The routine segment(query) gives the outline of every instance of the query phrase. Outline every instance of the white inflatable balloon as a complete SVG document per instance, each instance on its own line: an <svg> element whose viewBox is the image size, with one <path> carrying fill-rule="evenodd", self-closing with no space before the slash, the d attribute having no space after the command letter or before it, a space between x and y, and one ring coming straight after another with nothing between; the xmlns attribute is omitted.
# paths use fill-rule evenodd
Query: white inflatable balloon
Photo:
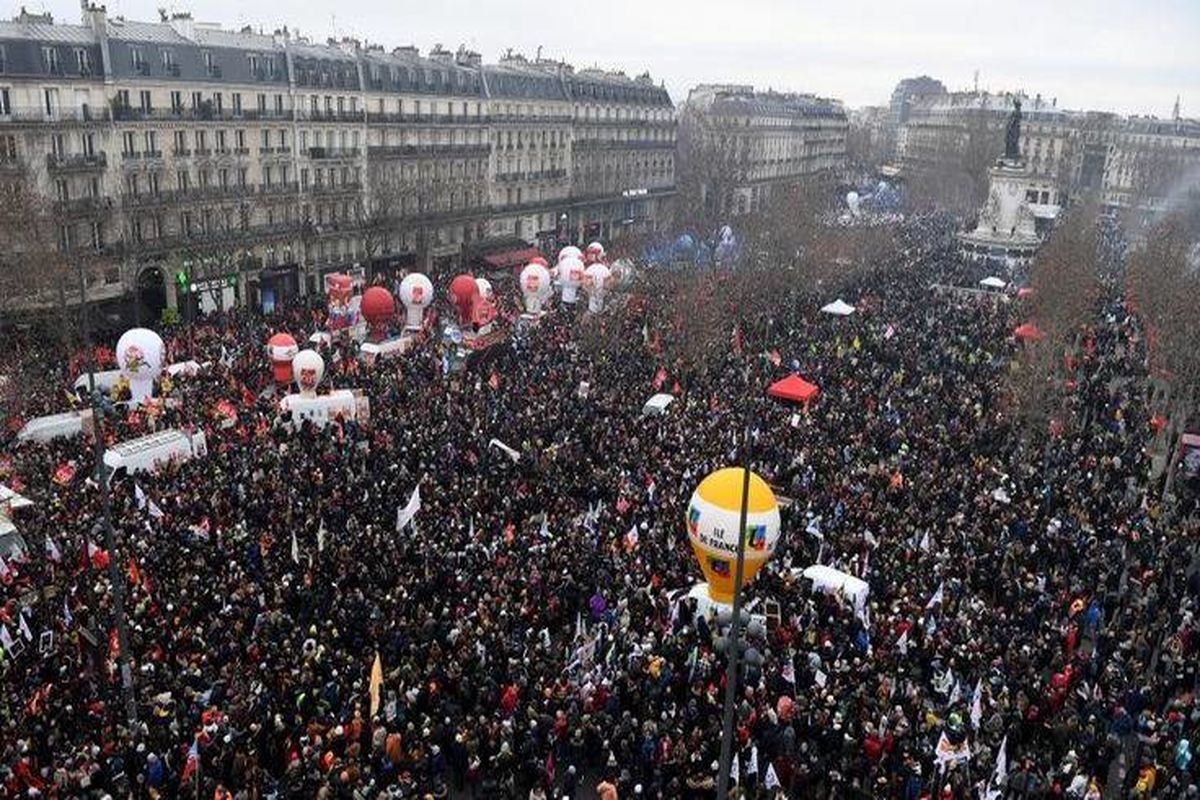
<svg viewBox="0 0 1200 800"><path fill-rule="evenodd" d="M530 263L520 273L519 282L527 314L541 314L544 301L548 298L552 290L551 278L547 268L539 264Z"/></svg>
<svg viewBox="0 0 1200 800"><path fill-rule="evenodd" d="M399 290L400 299L406 310L406 329L421 329L425 309L433 302L433 285L429 278L421 273L409 273L401 282Z"/></svg>
<svg viewBox="0 0 1200 800"><path fill-rule="evenodd" d="M132 402L137 405L152 395L154 380L158 378L162 371L165 350L162 338L154 331L143 328L135 328L125 332L117 342L117 357L121 372L129 382Z"/></svg>
<svg viewBox="0 0 1200 800"><path fill-rule="evenodd" d="M559 261L559 280L562 290L562 303L572 305L577 301L578 290L584 279L585 266L581 260L576 258L570 258Z"/></svg>
<svg viewBox="0 0 1200 800"><path fill-rule="evenodd" d="M316 396L316 390L323 378L325 371L324 359L315 350L308 349L298 352L292 362L293 375L301 396L310 398Z"/></svg>
<svg viewBox="0 0 1200 800"><path fill-rule="evenodd" d="M612 280L612 273L608 266L601 263L595 263L586 268L584 285L588 295L588 307L590 312L597 313L603 310L605 298Z"/></svg>
<svg viewBox="0 0 1200 800"><path fill-rule="evenodd" d="M860 196L856 191L849 191L846 196L846 202L849 209L853 215L859 216Z"/></svg>
<svg viewBox="0 0 1200 800"><path fill-rule="evenodd" d="M583 254L579 248L574 246L567 246L560 250L557 258L557 262L560 263L569 258L573 258L578 260L582 260Z"/></svg>

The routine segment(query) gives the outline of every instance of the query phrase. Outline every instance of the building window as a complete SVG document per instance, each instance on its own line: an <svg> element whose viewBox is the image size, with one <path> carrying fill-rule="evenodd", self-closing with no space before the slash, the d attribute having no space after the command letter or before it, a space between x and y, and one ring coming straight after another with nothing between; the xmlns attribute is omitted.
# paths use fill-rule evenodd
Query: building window
<svg viewBox="0 0 1200 800"><path fill-rule="evenodd" d="M235 115L241 115L242 111L242 97L240 92L236 92L232 94L232 110Z"/></svg>
<svg viewBox="0 0 1200 800"><path fill-rule="evenodd" d="M198 111L203 105L203 94L199 91L193 91L191 97L191 108Z"/></svg>
<svg viewBox="0 0 1200 800"><path fill-rule="evenodd" d="M17 159L16 138L12 135L4 135L0 137L0 161L10 162Z"/></svg>
<svg viewBox="0 0 1200 800"><path fill-rule="evenodd" d="M170 96L171 112L177 115L181 115L183 109L182 94L180 91L171 91Z"/></svg>
<svg viewBox="0 0 1200 800"><path fill-rule="evenodd" d="M103 227L99 221L93 221L91 224L91 234L92 246L94 250L99 251L103 250L104 244Z"/></svg>
<svg viewBox="0 0 1200 800"><path fill-rule="evenodd" d="M139 93L140 107L142 111L148 113L152 111L153 109L151 94L150 90L141 90Z"/></svg>
<svg viewBox="0 0 1200 800"><path fill-rule="evenodd" d="M131 65L134 71L146 74L148 71L148 65L144 58L142 53L139 48L135 47L130 48Z"/></svg>
<svg viewBox="0 0 1200 800"><path fill-rule="evenodd" d="M75 51L78 72L82 75L91 75L90 53L87 49L80 48Z"/></svg>
<svg viewBox="0 0 1200 800"><path fill-rule="evenodd" d="M57 88L44 88L44 101L45 111L48 117L56 117L59 110L59 94Z"/></svg>
<svg viewBox="0 0 1200 800"><path fill-rule="evenodd" d="M47 71L52 74L57 74L61 73L57 49L53 47L43 47L42 52L44 64Z"/></svg>
<svg viewBox="0 0 1200 800"><path fill-rule="evenodd" d="M0 89L0 115L7 116L11 114L10 95L10 88L4 87Z"/></svg>

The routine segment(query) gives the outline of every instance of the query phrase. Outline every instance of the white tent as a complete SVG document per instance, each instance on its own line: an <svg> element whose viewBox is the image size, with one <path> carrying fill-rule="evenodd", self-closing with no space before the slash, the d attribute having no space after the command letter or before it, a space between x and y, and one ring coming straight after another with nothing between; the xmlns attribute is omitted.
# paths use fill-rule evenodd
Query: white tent
<svg viewBox="0 0 1200 800"><path fill-rule="evenodd" d="M802 577L812 581L814 590L818 592L836 593L850 600L858 617L865 618L870 586L863 580L835 568L819 564L793 570L793 577Z"/></svg>
<svg viewBox="0 0 1200 800"><path fill-rule="evenodd" d="M645 416L664 413L666 409L675 399L672 394L662 393L657 393L648 399L643 407L642 414Z"/></svg>
<svg viewBox="0 0 1200 800"><path fill-rule="evenodd" d="M0 506L12 509L22 508L32 506L33 502L24 496L16 492L9 487L4 485L0 485Z"/></svg>
<svg viewBox="0 0 1200 800"><path fill-rule="evenodd" d="M835 301L824 306L820 309L822 313L838 316L849 316L855 312L855 307L845 302L840 298Z"/></svg>
<svg viewBox="0 0 1200 800"><path fill-rule="evenodd" d="M980 285L981 285L987 288L992 288L1002 290L1007 287L1007 282L1006 282L1000 278L994 276L990 276L980 280Z"/></svg>

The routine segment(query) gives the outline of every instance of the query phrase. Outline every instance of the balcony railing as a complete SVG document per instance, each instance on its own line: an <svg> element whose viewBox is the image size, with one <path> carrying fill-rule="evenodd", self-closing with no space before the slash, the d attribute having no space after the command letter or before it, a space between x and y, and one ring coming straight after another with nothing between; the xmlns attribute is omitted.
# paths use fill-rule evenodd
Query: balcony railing
<svg viewBox="0 0 1200 800"><path fill-rule="evenodd" d="M570 114L535 114L531 115L509 114L490 114L490 121L494 123L567 123L573 122L573 116Z"/></svg>
<svg viewBox="0 0 1200 800"><path fill-rule="evenodd" d="M103 169L108 165L105 152L91 154L56 154L52 153L47 155L47 169L52 170L82 170Z"/></svg>
<svg viewBox="0 0 1200 800"><path fill-rule="evenodd" d="M45 108L39 107L14 108L5 114L0 114L0 126L8 124L29 124L33 123L58 124L100 122L110 121L111 116L109 110L103 106L95 108L89 105L76 108L62 108L49 112Z"/></svg>
<svg viewBox="0 0 1200 800"><path fill-rule="evenodd" d="M438 156L466 157L490 155L491 144L443 144L441 145L409 145L387 146L368 146L368 156L374 158L408 158Z"/></svg>
<svg viewBox="0 0 1200 800"><path fill-rule="evenodd" d="M165 206L219 200L246 198L257 194L257 188L254 184L241 185L197 187L155 193L151 192L136 195L128 194L121 196L121 205L126 208L139 208L151 206Z"/></svg>
<svg viewBox="0 0 1200 800"><path fill-rule="evenodd" d="M312 147L308 149L307 155L313 159L348 159L357 158L360 153L360 149L356 147L343 148L331 147Z"/></svg>
<svg viewBox="0 0 1200 800"><path fill-rule="evenodd" d="M367 123L378 124L457 124L462 125L469 124L476 125L489 123L493 118L486 115L439 114L393 113L367 112Z"/></svg>
<svg viewBox="0 0 1200 800"><path fill-rule="evenodd" d="M323 122L336 122L359 123L364 122L364 112L360 110L344 110L340 111L326 110L313 110L309 109L297 111L297 118L302 121Z"/></svg>
<svg viewBox="0 0 1200 800"><path fill-rule="evenodd" d="M111 198L97 197L85 197L66 200L55 201L54 207L58 213L73 216L77 216L97 214L110 209L112 205Z"/></svg>
<svg viewBox="0 0 1200 800"><path fill-rule="evenodd" d="M276 110L256 109L252 110L216 109L207 106L200 108L137 108L118 104L114 106L111 116L117 121L228 121L291 120L292 116L290 110ZM103 118L108 119L108 113L106 109Z"/></svg>
<svg viewBox="0 0 1200 800"><path fill-rule="evenodd" d="M581 150L606 150L629 149L675 149L675 142L670 140L618 140L596 139L576 139L573 143L573 148Z"/></svg>
<svg viewBox="0 0 1200 800"><path fill-rule="evenodd" d="M330 184L332 183L311 184L307 189L315 194L338 194L359 193L362 189L361 183L355 182L345 182L347 183Z"/></svg>

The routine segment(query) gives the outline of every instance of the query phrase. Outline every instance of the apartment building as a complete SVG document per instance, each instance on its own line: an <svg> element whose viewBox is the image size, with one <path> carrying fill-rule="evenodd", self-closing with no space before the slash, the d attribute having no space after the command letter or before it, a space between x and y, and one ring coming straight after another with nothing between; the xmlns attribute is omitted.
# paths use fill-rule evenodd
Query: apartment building
<svg viewBox="0 0 1200 800"><path fill-rule="evenodd" d="M839 176L846 164L847 115L840 102L804 94L755 91L750 85L703 85L692 89L680 115L689 146L690 169L701 174L695 189L701 193L703 205L719 214L739 215L757 211L775 189L809 180L822 180Z"/></svg>
<svg viewBox="0 0 1200 800"><path fill-rule="evenodd" d="M19 172L51 198L60 247L89 263L89 298L136 298L135 313L150 315L188 293L204 304L249 303L268 308L292 296L320 290L325 273L350 269L372 272L453 267L468 246L497 236L578 240L595 234L610 239L663 224L674 186L674 108L662 87L617 73L576 73L566 64L509 56L492 66L468 50L397 48L390 51L354 41L314 43L283 30L267 35L248 30L230 31L177 14L153 23L127 21L89 5L79 25L55 23L48 15L25 14L0 25L0 170ZM620 145L594 147L602 125ZM600 176L600 182L578 179L576 171ZM637 138L653 117L654 135Z"/></svg>

